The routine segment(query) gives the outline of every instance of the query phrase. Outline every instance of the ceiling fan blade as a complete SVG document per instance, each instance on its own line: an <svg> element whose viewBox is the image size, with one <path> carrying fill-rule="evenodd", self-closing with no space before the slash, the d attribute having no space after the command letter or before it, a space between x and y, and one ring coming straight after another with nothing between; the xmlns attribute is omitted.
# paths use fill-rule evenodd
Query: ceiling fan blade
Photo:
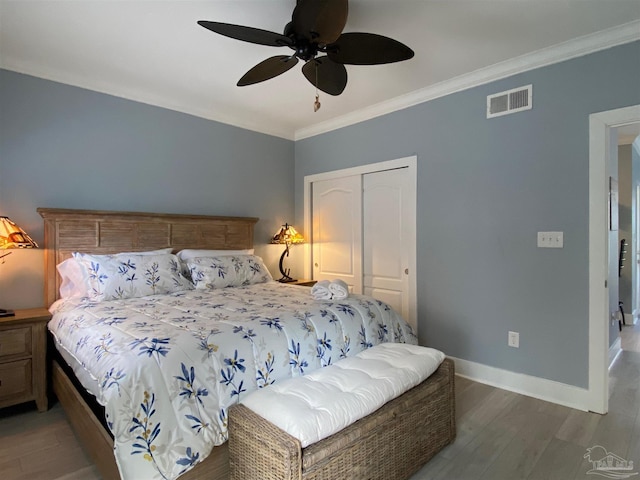
<svg viewBox="0 0 640 480"><path fill-rule="evenodd" d="M392 63L407 60L413 57L414 53L412 49L400 42L384 36L368 33L345 33L340 36L336 42L327 46L327 54L329 58L335 62L343 64L364 65L370 65Z"/></svg>
<svg viewBox="0 0 640 480"><path fill-rule="evenodd" d="M246 26L201 20L196 23L209 30L224 36L251 43L277 47L282 46L288 46L292 45L292 40L284 35L278 33Z"/></svg>
<svg viewBox="0 0 640 480"><path fill-rule="evenodd" d="M293 31L299 36L302 36L313 42L320 44L327 44L335 42L340 35L346 24L348 13L348 0L298 0L292 16Z"/></svg>
<svg viewBox="0 0 640 480"><path fill-rule="evenodd" d="M245 86L261 82L272 78L284 73L295 66L299 60L296 57L292 56L281 55L268 58L256 65L251 69L238 81L237 86Z"/></svg>
<svg viewBox="0 0 640 480"><path fill-rule="evenodd" d="M344 65L333 62L326 56L322 56L308 61L302 68L303 73L307 80L319 89L328 94L336 96L341 94L345 89L347 82L347 72Z"/></svg>

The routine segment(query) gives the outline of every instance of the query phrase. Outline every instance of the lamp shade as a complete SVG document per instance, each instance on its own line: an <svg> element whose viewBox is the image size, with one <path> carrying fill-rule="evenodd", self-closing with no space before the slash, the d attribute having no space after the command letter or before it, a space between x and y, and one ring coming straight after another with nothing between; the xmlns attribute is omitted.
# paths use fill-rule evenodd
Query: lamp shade
<svg viewBox="0 0 640 480"><path fill-rule="evenodd" d="M285 223L272 238L271 243L274 244L283 244L287 245L303 243L304 239L302 235L295 230L295 228Z"/></svg>
<svg viewBox="0 0 640 480"><path fill-rule="evenodd" d="M5 216L0 216L0 249L25 248L37 248L38 246L36 242L21 228L12 221L12 220Z"/></svg>

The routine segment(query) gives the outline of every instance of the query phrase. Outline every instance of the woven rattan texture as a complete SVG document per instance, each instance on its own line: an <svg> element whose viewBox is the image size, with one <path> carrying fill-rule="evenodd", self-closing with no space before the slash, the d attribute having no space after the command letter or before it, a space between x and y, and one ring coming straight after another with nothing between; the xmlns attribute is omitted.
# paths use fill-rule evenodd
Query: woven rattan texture
<svg viewBox="0 0 640 480"><path fill-rule="evenodd" d="M341 431L313 445L301 450L299 441L242 405L233 406L229 415L229 445L231 480L406 480L440 450L455 438L454 363L446 358L436 372L422 383L388 403L378 410Z"/></svg>

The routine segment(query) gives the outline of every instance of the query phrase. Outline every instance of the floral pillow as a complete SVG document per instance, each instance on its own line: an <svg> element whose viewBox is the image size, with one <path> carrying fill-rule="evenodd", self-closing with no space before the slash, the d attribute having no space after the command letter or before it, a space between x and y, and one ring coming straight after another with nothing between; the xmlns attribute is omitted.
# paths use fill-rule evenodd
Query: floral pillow
<svg viewBox="0 0 640 480"><path fill-rule="evenodd" d="M214 289L237 286L242 286L271 281L272 277L259 256L251 255L227 255L211 257L198 257L187 260L187 265L196 289Z"/></svg>
<svg viewBox="0 0 640 480"><path fill-rule="evenodd" d="M60 298L79 298L86 297L90 287L88 279L88 273L86 269L77 259L80 254L79 252L74 252L72 257L66 259L56 266L61 282L59 290ZM131 252L124 252L108 255L93 255L98 259L110 258L121 255L147 255L170 254L173 248L167 248L149 251Z"/></svg>
<svg viewBox="0 0 640 480"><path fill-rule="evenodd" d="M88 279L89 287L87 296L92 300L99 301L140 297L151 295L164 294L193 289L193 284L182 275L180 261L174 254L145 255L135 254L95 255L77 253L73 256L81 263L88 273Z"/></svg>

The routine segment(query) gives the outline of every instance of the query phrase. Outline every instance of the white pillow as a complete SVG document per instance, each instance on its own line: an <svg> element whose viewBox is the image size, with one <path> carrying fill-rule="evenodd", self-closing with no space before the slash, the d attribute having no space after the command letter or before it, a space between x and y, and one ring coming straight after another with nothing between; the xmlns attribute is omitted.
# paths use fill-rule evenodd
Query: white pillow
<svg viewBox="0 0 640 480"><path fill-rule="evenodd" d="M72 257L65 260L56 266L58 272L61 278L61 284L59 290L60 298L73 298L86 296L88 285L88 276L85 270L79 262L74 258Z"/></svg>
<svg viewBox="0 0 640 480"><path fill-rule="evenodd" d="M170 254L148 255L135 254L102 255L74 254L79 263L84 267L88 276L88 287L87 295L91 300L100 301L140 297L159 294L165 294L192 289L193 285L181 274L181 264L177 256Z"/></svg>
<svg viewBox="0 0 640 480"><path fill-rule="evenodd" d="M56 266L58 272L61 278L60 293L60 298L79 298L87 296L89 288L89 277L87 271L83 266L75 257L79 252L74 252L72 257L65 260ZM172 247L155 250L140 252L127 252L110 255L96 255L96 257L112 257L115 255L146 255L169 254L172 252Z"/></svg>
<svg viewBox="0 0 640 480"><path fill-rule="evenodd" d="M195 249L183 249L176 254L181 260L185 261L193 258L202 257L214 257L234 255L254 255L254 249L228 250L217 250Z"/></svg>
<svg viewBox="0 0 640 480"><path fill-rule="evenodd" d="M265 266L261 257L253 255L226 255L214 257L198 257L188 260L187 264L191 277L196 289L213 289L262 283L273 280L272 276Z"/></svg>

